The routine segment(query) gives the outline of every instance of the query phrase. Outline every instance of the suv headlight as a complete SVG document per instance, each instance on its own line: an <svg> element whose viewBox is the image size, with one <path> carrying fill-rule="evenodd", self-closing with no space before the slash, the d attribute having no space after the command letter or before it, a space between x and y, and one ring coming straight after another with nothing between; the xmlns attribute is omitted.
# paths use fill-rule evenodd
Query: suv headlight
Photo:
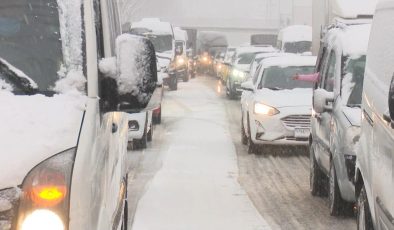
<svg viewBox="0 0 394 230"><path fill-rule="evenodd" d="M70 195L70 187L73 167L75 159L76 147L65 151L54 156L36 166L25 178L22 185L22 195L20 201L18 220L18 229L27 230L40 229L63 230L68 229Z"/></svg>
<svg viewBox="0 0 394 230"><path fill-rule="evenodd" d="M255 114L264 115L273 116L277 114L279 114L279 112L276 108L260 103L255 103L254 108L254 112Z"/></svg>
<svg viewBox="0 0 394 230"><path fill-rule="evenodd" d="M246 78L246 73L242 71L235 69L232 71L233 78L234 77L238 79L241 79L242 80Z"/></svg>

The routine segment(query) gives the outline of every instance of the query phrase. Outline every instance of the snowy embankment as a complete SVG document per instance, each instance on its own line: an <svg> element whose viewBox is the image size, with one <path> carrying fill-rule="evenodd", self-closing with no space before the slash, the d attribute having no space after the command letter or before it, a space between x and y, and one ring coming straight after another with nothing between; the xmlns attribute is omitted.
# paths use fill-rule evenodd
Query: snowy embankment
<svg viewBox="0 0 394 230"><path fill-rule="evenodd" d="M166 139L171 140L167 151L163 157L163 165L149 185L145 194L139 202L132 230L172 230L176 229L183 230L211 230L223 229L232 230L261 230L270 229L265 220L261 217L245 192L238 182L238 171L236 151L230 136L223 104L211 90L200 83L193 81L189 84L181 84L180 91L167 93L166 97L180 98L164 103L163 112L168 131Z"/></svg>

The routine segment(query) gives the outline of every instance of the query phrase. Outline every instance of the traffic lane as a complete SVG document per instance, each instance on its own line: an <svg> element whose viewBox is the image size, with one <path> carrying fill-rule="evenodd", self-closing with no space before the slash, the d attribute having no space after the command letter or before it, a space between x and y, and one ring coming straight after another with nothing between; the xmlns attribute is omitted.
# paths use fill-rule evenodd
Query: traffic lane
<svg viewBox="0 0 394 230"><path fill-rule="evenodd" d="M156 154L162 165L159 170L154 170L154 176L144 185L142 197L136 194L129 194L129 200L139 199L133 223L133 229L250 229L270 229L240 185L237 179L238 171L236 152L232 143L232 139L228 131L228 122L224 118L226 113L223 105L217 95L213 92L199 78L188 83L180 83L178 91L166 92L163 107L163 117L164 133L160 147ZM142 170L136 170L137 178L143 175L146 167L140 167ZM132 187L139 187L142 183L135 180L131 180ZM138 164L150 164L151 162L142 162Z"/></svg>
<svg viewBox="0 0 394 230"><path fill-rule="evenodd" d="M225 93L225 88L217 79L209 77L205 77L203 82L218 94L225 106L230 132L237 152L239 169L239 180L240 182L263 217L273 229L334 229L339 230L356 229L355 217L330 217L328 207L328 200L325 198L314 197L310 194L309 187L309 160L307 150L298 149L295 152L294 149L281 147L273 147L259 155L252 155L248 154L246 146L242 145L240 132L241 128L240 124L241 120L240 105L239 100L227 100Z"/></svg>

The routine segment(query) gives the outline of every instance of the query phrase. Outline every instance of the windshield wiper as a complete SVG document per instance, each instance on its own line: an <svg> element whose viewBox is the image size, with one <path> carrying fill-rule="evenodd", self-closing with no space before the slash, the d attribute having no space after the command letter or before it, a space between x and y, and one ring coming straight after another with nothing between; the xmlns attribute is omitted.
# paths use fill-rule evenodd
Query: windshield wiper
<svg viewBox="0 0 394 230"><path fill-rule="evenodd" d="M6 61L4 59L0 58L0 78L2 78L14 86L25 94L29 95L33 95L37 93L38 92L38 88L32 84L34 84L33 82L26 77L21 75L17 73L17 69L10 64Z"/></svg>
<svg viewBox="0 0 394 230"><path fill-rule="evenodd" d="M361 108L361 104L348 104L347 106L351 108Z"/></svg>
<svg viewBox="0 0 394 230"><path fill-rule="evenodd" d="M276 91L283 90L283 88L277 87L267 87L268 89Z"/></svg>

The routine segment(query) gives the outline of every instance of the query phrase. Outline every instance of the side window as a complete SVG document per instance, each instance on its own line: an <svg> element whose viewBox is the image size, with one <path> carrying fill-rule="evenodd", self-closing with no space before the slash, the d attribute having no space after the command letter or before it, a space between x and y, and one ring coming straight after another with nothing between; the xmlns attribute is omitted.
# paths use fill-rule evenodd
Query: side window
<svg viewBox="0 0 394 230"><path fill-rule="evenodd" d="M330 54L330 56L327 64L327 68L325 68L324 75L324 83L323 88L329 92L333 92L334 90L335 77L336 63L336 55L334 51L333 50Z"/></svg>
<svg viewBox="0 0 394 230"><path fill-rule="evenodd" d="M255 86L258 80L261 68L261 65L259 65L253 77L253 83Z"/></svg>
<svg viewBox="0 0 394 230"><path fill-rule="evenodd" d="M256 88L261 89L263 88L263 82L264 78L263 80L264 74L264 68L263 71L259 72L260 77L261 75L259 82L258 83L258 87Z"/></svg>
<svg viewBox="0 0 394 230"><path fill-rule="evenodd" d="M95 19L96 32L97 42L97 47L98 59L100 59L104 57L104 46L103 31L101 17L101 9L99 1L94 1Z"/></svg>

